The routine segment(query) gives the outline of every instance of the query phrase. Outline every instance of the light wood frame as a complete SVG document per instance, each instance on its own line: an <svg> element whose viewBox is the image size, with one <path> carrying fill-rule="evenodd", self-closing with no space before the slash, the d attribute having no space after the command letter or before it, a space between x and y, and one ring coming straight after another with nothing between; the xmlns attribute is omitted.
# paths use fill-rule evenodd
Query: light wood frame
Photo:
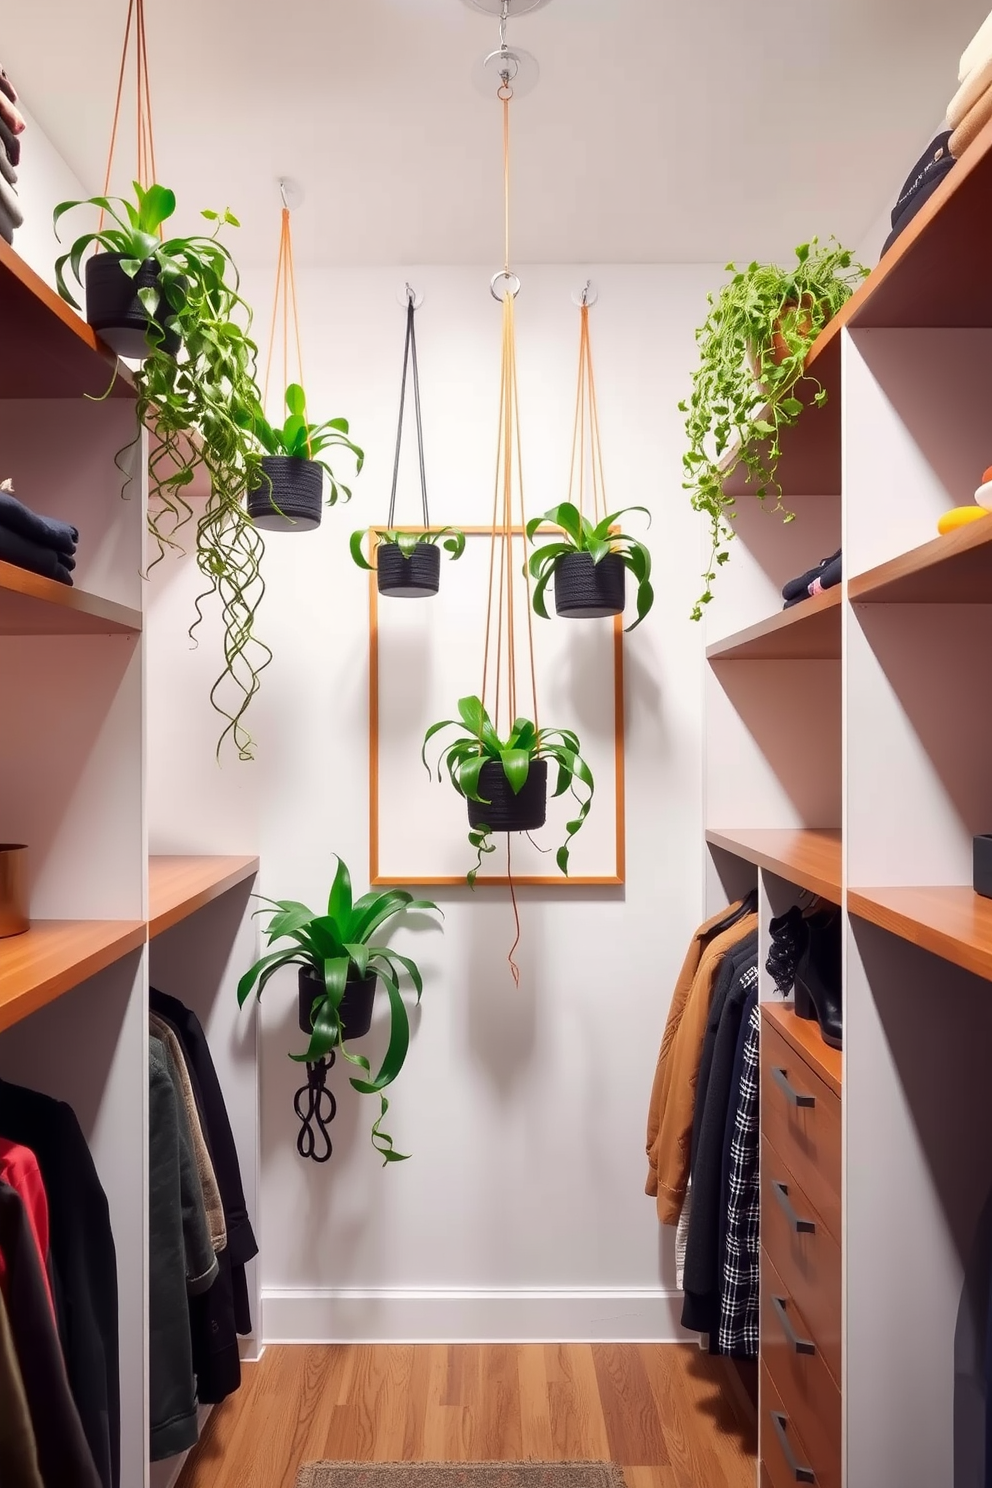
<svg viewBox="0 0 992 1488"><path fill-rule="evenodd" d="M375 886L399 886L411 883L427 886L465 886L465 875L394 876L381 873L379 861L379 635L377 582L375 572L369 574L369 829L370 885ZM561 874L513 874L513 884L563 888L596 886L615 887L625 884L625 803L623 615L617 615L613 622L615 773L616 868L614 874L565 876ZM507 886L511 880L505 875L488 875L480 871L476 881L477 886ZM460 526L467 538L492 536L492 528L484 525ZM370 561L378 544L376 533L370 532ZM411 525L394 529L420 533L429 529ZM523 536L524 528L514 525L510 536ZM537 530L550 533L558 530L550 527Z"/></svg>

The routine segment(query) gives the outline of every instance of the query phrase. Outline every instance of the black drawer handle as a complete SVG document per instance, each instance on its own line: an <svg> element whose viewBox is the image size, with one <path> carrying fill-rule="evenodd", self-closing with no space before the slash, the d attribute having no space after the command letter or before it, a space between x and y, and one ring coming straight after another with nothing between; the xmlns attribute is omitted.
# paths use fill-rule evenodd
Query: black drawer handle
<svg viewBox="0 0 992 1488"><path fill-rule="evenodd" d="M776 1181L771 1184L773 1192L795 1233L800 1234L805 1233L812 1234L816 1233L816 1225L812 1220L804 1219L797 1214L789 1199L789 1190L786 1184Z"/></svg>
<svg viewBox="0 0 992 1488"><path fill-rule="evenodd" d="M786 1306L787 1299L772 1296L771 1300L774 1311L782 1329L790 1345L797 1354L813 1356L816 1352L816 1345L810 1340L800 1338L793 1327L787 1313Z"/></svg>
<svg viewBox="0 0 992 1488"><path fill-rule="evenodd" d="M813 1108L816 1103L814 1096L796 1091L789 1081L785 1069L777 1067L772 1067L772 1078L785 1095L787 1099L793 1106L801 1108Z"/></svg>
<svg viewBox="0 0 992 1488"><path fill-rule="evenodd" d="M777 1438L789 1472L797 1483L816 1484L816 1478L812 1469L799 1463L792 1450L786 1432L788 1418L784 1413L772 1411L770 1415Z"/></svg>

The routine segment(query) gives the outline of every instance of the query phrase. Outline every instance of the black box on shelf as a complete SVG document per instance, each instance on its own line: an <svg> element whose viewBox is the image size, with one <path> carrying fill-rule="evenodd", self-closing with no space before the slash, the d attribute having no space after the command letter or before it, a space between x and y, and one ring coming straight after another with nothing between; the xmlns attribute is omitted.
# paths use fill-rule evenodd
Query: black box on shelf
<svg viewBox="0 0 992 1488"><path fill-rule="evenodd" d="M992 899L992 835L986 834L973 837L973 886L977 894Z"/></svg>

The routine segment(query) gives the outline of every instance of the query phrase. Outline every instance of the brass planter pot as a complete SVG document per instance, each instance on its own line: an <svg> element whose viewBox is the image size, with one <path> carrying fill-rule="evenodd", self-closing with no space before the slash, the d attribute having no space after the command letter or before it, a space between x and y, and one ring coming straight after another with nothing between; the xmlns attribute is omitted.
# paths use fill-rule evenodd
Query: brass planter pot
<svg viewBox="0 0 992 1488"><path fill-rule="evenodd" d="M0 938L15 936L29 930L29 922L27 912L27 847L22 844L0 843Z"/></svg>

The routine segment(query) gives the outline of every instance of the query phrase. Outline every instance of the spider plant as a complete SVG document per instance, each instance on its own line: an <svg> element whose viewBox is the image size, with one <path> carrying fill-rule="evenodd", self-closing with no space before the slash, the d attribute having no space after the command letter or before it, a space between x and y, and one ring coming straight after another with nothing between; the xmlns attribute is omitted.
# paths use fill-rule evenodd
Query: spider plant
<svg viewBox="0 0 992 1488"><path fill-rule="evenodd" d="M480 792L480 777L486 764L498 763L513 795L521 794L535 761L546 760L558 766L554 794L555 798L570 790L580 805L576 817L567 822L565 839L556 852L556 864L567 877L570 841L581 828L589 812L594 791L592 771L581 756L579 739L572 730L538 729L532 721L522 717L515 720L508 736L501 740L479 696L468 696L458 700L459 720L440 720L426 731L421 758L430 776L434 773L427 759L427 744L443 729L456 728L462 735L445 746L436 764L437 778L441 781L443 764L456 791L469 802L479 803L479 816L485 817L485 807L493 802ZM491 827L483 820L469 830L468 840L477 853L477 861L466 877L473 886L484 855L495 851ZM583 786L583 795L576 790L576 784Z"/></svg>
<svg viewBox="0 0 992 1488"><path fill-rule="evenodd" d="M380 544L388 543L396 546L405 558L411 557L419 546L436 546L440 544L450 555L453 562L464 553L466 542L465 534L460 530L447 526L442 528L422 531L408 531L388 528L384 529L372 528L362 529L351 534L350 545L351 557L360 568L372 572L376 569L363 554L363 543L369 532L374 531Z"/></svg>
<svg viewBox="0 0 992 1488"><path fill-rule="evenodd" d="M644 506L632 506L608 515L597 524L581 514L573 503L564 502L528 522L526 530L528 540L534 542L538 529L547 522L560 528L562 535L539 546L529 559L530 572L536 581L532 601L535 612L543 618L549 618L545 600L545 592L562 559L571 554L588 552L595 566L611 555L619 559L637 580L636 619L626 629L630 632L649 614L655 595L650 581L651 561L649 550L638 540L621 532L611 530L622 516L631 511L645 512L650 525L650 514Z"/></svg>
<svg viewBox="0 0 992 1488"><path fill-rule="evenodd" d="M380 1113L372 1127L371 1141L385 1163L405 1160L409 1155L396 1152L391 1137L381 1129L390 1104L382 1092L393 1083L403 1068L410 1042L409 1016L398 984L405 972L414 988L418 1005L424 985L416 962L373 938L389 920L408 910L440 911L432 901L416 899L404 889L371 890L354 901L349 869L338 856L325 914L317 914L299 901L267 900L268 907L255 912L270 917L264 933L268 946L281 939L289 943L262 956L239 981L237 995L242 1008L254 989L259 1000L272 975L289 964L306 968L314 979L315 994L310 1013L311 1033L306 1051L288 1056L296 1062L315 1062L336 1050L365 1074L349 1078L355 1091L380 1097ZM339 1011L348 981L362 980L374 972L386 989L390 1016L390 1039L378 1073L373 1077L369 1060L349 1050Z"/></svg>
<svg viewBox="0 0 992 1488"><path fill-rule="evenodd" d="M360 473L364 462L364 452L349 439L349 421L344 418L336 418L320 424L312 424L307 421L306 396L301 384L288 385L284 395L288 417L281 426L271 424L265 416L259 400L237 415L251 431L264 454L309 461L319 466L328 476L330 488L327 504L333 506L341 498L346 501L351 498L351 488L337 481L327 460L318 458L327 448L344 446L356 458L356 474Z"/></svg>

